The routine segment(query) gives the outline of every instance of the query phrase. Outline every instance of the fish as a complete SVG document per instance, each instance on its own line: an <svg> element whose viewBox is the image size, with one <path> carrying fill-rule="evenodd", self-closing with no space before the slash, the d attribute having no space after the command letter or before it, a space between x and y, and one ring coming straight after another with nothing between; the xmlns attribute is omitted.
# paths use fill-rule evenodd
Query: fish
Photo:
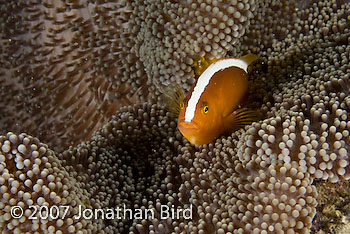
<svg viewBox="0 0 350 234"><path fill-rule="evenodd" d="M200 75L185 97L179 85L173 86L164 92L166 97L168 110L174 115L178 117L177 126L182 135L192 144L197 145L208 144L223 134L229 133L234 131L257 120L258 116L257 112L241 107L242 102L248 91L248 66L258 60L258 56L253 54L248 54L239 58L224 58L213 61Z"/></svg>

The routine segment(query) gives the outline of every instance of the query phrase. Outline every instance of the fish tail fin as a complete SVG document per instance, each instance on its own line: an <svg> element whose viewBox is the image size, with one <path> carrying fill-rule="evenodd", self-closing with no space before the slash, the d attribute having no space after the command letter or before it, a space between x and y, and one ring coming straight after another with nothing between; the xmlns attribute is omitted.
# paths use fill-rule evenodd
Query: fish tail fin
<svg viewBox="0 0 350 234"><path fill-rule="evenodd" d="M250 53L248 54L243 56L238 59L240 59L247 63L249 65L250 65L256 62L259 58L260 57L254 54Z"/></svg>
<svg viewBox="0 0 350 234"><path fill-rule="evenodd" d="M236 110L227 117L225 123L225 129L227 129L231 131L237 130L245 126L257 121L261 119L261 115L256 111L243 108Z"/></svg>
<svg viewBox="0 0 350 234"><path fill-rule="evenodd" d="M166 109L175 117L178 117L179 114L184 105L184 95L180 86L181 85L176 84L172 84L165 88L162 92L161 102L165 105Z"/></svg>

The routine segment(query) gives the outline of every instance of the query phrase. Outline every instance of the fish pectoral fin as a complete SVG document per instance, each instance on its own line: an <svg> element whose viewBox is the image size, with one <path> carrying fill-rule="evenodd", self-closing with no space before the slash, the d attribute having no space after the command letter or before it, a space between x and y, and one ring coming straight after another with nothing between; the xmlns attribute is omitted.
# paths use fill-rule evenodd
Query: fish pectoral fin
<svg viewBox="0 0 350 234"><path fill-rule="evenodd" d="M184 103L184 95L181 88L178 84L172 84L174 85L169 85L169 86L162 90L162 95L161 100L162 104L164 104L166 108L174 117L178 117L180 112L183 107Z"/></svg>
<svg viewBox="0 0 350 234"><path fill-rule="evenodd" d="M224 129L231 132L239 129L243 127L259 120L260 119L260 115L255 111L243 108L236 110L227 116L224 120Z"/></svg>

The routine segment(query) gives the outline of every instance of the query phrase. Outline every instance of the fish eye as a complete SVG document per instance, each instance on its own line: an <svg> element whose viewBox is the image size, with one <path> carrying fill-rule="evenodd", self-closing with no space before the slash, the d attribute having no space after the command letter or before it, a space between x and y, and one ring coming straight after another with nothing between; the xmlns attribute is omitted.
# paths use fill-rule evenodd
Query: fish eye
<svg viewBox="0 0 350 234"><path fill-rule="evenodd" d="M203 113L206 114L208 113L209 109L208 105L204 105L202 109Z"/></svg>
<svg viewBox="0 0 350 234"><path fill-rule="evenodd" d="M180 104L180 109L182 110L184 107L184 103L182 101Z"/></svg>

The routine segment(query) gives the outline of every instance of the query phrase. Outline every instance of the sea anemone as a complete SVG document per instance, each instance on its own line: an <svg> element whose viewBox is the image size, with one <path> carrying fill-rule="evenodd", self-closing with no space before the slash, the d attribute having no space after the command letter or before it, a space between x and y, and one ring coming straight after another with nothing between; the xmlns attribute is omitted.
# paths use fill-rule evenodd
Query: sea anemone
<svg viewBox="0 0 350 234"><path fill-rule="evenodd" d="M315 212L328 213L317 209L317 190L322 179L328 182L323 188L337 188L332 183L349 179L349 110L350 4L346 1L309 1L305 2L283 1L232 1L228 3L217 1L150 1L122 1L112 2L100 1L85 3L55 1L51 2L5 2L1 8L1 34L0 67L1 125L2 132L0 157L1 177L1 209L0 229L4 232L44 231L81 232L159 233L180 232L209 233L301 233L322 230L328 232L327 225L323 225L324 218ZM237 57L249 53L260 55L260 62L249 69L249 96L246 107L263 111L261 120L207 145L191 146L176 128L176 122L164 108L155 104L160 94L159 84L179 83L186 91L196 79L192 66L197 55L204 57L228 56ZM154 219L118 219L43 221L36 223L25 218L15 219L8 213L11 205L25 207L31 204L68 205L72 208L69 218L76 214L79 203L87 208L115 208L123 205L131 209L151 209L155 211ZM192 219L160 218L159 208L163 205L186 209L192 207ZM322 207L329 207L322 199ZM138 101L142 103L125 107ZM343 217L349 214L341 210Z"/></svg>
<svg viewBox="0 0 350 234"><path fill-rule="evenodd" d="M1 44L0 59L2 65L0 69L0 81L2 85L0 90L1 104L1 131L25 132L38 137L54 149L62 150L69 146L89 139L94 131L102 127L121 106L147 100L156 100L160 95L158 88L159 84L176 82L188 90L194 79L192 67L195 55L222 56L244 33L254 9L254 1L231 2L205 1L183 1L179 3L172 1L57 1L48 2L30 1L4 1L1 7Z"/></svg>

